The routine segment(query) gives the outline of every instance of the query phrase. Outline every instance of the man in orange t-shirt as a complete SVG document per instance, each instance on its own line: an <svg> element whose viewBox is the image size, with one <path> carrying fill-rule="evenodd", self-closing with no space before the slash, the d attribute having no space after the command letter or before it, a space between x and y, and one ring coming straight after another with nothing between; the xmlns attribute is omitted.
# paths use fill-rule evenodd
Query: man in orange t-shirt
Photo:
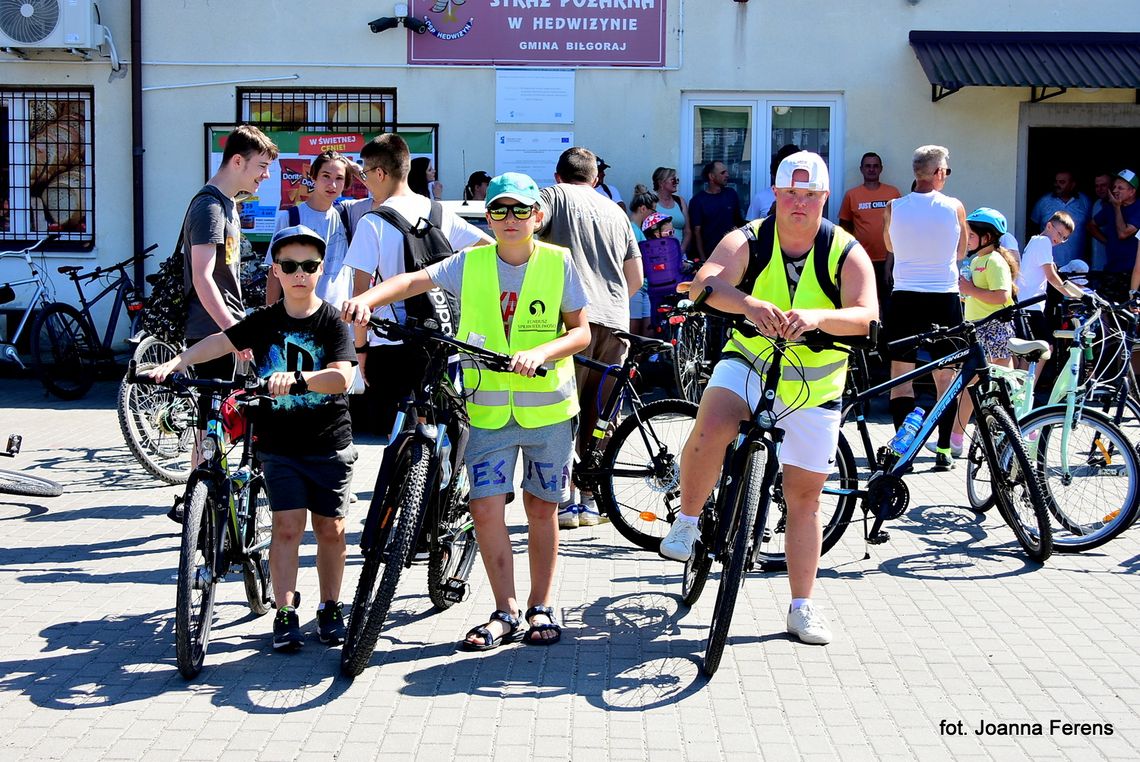
<svg viewBox="0 0 1140 762"><path fill-rule="evenodd" d="M848 190L843 199L839 214L839 225L855 236L871 258L876 278L880 309L885 304L890 292L890 274L886 265L887 254L883 234L884 213L890 200L902 197L897 188L879 181L883 166L879 155L869 151L861 158L860 171L864 180L863 184Z"/></svg>

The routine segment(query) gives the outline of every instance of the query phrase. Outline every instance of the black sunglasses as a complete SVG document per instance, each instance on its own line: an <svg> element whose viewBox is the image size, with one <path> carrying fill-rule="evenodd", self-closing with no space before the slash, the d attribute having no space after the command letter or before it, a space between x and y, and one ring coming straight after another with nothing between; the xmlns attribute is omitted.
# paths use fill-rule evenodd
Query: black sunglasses
<svg viewBox="0 0 1140 762"><path fill-rule="evenodd" d="M517 220L525 220L529 218L533 212L534 207L527 205L514 205L508 206L507 205L488 207L486 211L492 220L497 221L503 221L507 216L508 212L512 213Z"/></svg>
<svg viewBox="0 0 1140 762"><path fill-rule="evenodd" d="M285 260L278 260L277 263L284 274L291 275L295 273L299 267L307 274L315 274L321 265L323 260L307 260L303 261Z"/></svg>

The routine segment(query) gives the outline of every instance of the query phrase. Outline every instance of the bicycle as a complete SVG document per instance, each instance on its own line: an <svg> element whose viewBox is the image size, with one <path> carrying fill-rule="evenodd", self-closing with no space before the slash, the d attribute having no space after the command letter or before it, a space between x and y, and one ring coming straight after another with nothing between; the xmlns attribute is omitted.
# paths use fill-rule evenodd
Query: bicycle
<svg viewBox="0 0 1140 762"><path fill-rule="evenodd" d="M62 493L62 487L57 483L47 479L13 471L0 470L0 494L8 494L20 496L41 497L59 497ZM8 439L5 449L0 451L0 457L14 457L19 453L22 443L22 437L16 434L11 434Z"/></svg>
<svg viewBox="0 0 1140 762"><path fill-rule="evenodd" d="M682 448L695 421L698 405L685 399L666 399L644 402L634 385L638 363L652 355L669 351L670 343L614 329L613 334L630 342L631 347L622 365L607 365L579 355L574 356L575 364L603 373L603 382L599 384L596 403L599 411L596 426L572 472L573 484L581 491L594 494L602 510L620 534L639 547L655 552L679 509L680 456ZM615 382L603 404L602 398L606 376L612 376ZM626 403L631 411L620 423L616 423L619 412ZM607 443L606 436L612 427L613 433Z"/></svg>
<svg viewBox="0 0 1140 762"><path fill-rule="evenodd" d="M847 351L852 347L877 342L877 324L872 324L871 337L841 337L813 331L794 342L778 339L773 340L767 368L759 371L763 379L760 401L747 420L741 421L737 437L726 448L720 480L699 520L700 533L682 577L682 600L687 605L694 604L702 591L714 560L723 565L702 669L711 678L719 667L739 591L746 573L762 564L761 555L766 536L772 531L770 507L777 500L780 478L779 452L786 432L777 425L787 412L777 415L775 411L776 390L790 345ZM754 330L744 317L731 316L727 319L742 330ZM708 287L693 303L699 309L712 290Z"/></svg>
<svg viewBox="0 0 1140 762"><path fill-rule="evenodd" d="M118 421L127 447L146 471L155 477L169 484L183 484L189 479L197 411L197 395L192 388L181 394L171 389L131 383L125 375L120 385L117 403ZM145 336L137 345L132 358L137 368L145 371L171 359L180 352L180 348L155 336Z"/></svg>
<svg viewBox="0 0 1140 762"><path fill-rule="evenodd" d="M352 605L341 656L341 673L350 678L359 675L370 661L403 572L426 555L428 567L428 596L435 608L442 611L467 598L469 578L479 549L468 507L469 488L464 460L469 425L464 398L453 382L449 367L449 356L455 349L495 371L507 371L512 358L459 341L441 332L436 321L398 323L374 317L370 326L379 336L416 343L428 353L427 369L416 391L399 408L377 478L360 542L364 561Z"/></svg>
<svg viewBox="0 0 1140 762"><path fill-rule="evenodd" d="M1055 331L1055 337L1072 340L1067 362L1055 382L1046 405L1035 407L1034 398L1036 363L1048 359L1048 345L1043 341L1008 341L1012 353L1025 357L1030 366L1025 371L991 368L991 372L1007 386L1030 457L1034 460L1047 488L1055 549L1061 552L1078 552L1099 547L1127 529L1140 513L1140 457L1127 436L1109 416L1088 407L1100 382L1094 374L1081 384L1082 359L1090 358L1102 309L1111 310L1113 306L1093 294L1069 294L1078 298L1081 309L1071 310L1072 330ZM966 490L972 509L985 513L993 505L989 469L978 443L972 443L967 458Z"/></svg>
<svg viewBox="0 0 1140 762"><path fill-rule="evenodd" d="M175 617L176 662L180 673L188 680L200 674L209 644L217 586L235 568L241 571L247 603L254 615L265 615L274 605L269 559L272 521L262 469L255 450L252 421L246 420L240 436L242 452L237 468L232 470L221 408L228 396L241 411L271 399L265 395L266 382L255 377L237 376L232 380L198 379L176 374L161 383L137 374L133 361L128 368L128 378L131 384L166 387L184 395L192 388L209 397L210 407L200 448L201 462L189 477L183 499L184 514L178 572Z"/></svg>
<svg viewBox="0 0 1140 762"><path fill-rule="evenodd" d="M726 339L727 333L722 323L716 316L693 309L691 300L682 299L673 306L663 306L666 316L670 342L673 346L674 376L678 392L682 398L698 404L720 354L720 347Z"/></svg>
<svg viewBox="0 0 1140 762"><path fill-rule="evenodd" d="M14 287L35 284L34 293L28 301L11 343L1 344L4 358L26 368L15 348L33 313L37 311L30 335L30 348L33 366L47 391L63 400L75 400L83 397L93 385L97 366L115 362L112 347L121 310L125 307L132 322L132 334L136 332L143 305L141 292L131 280L126 268L140 258L145 259L157 243L139 254L107 267L98 266L86 273L78 266L58 267L58 272L68 276L76 287L81 307L54 300L54 287L44 271L44 265L33 261L31 254L52 238L48 237L22 250L0 253L0 257L22 257L29 268L33 277L0 285L0 303L11 302L15 297ZM114 298L106 330L101 338L90 309L112 293ZM97 295L88 300L81 283L100 279L111 279Z"/></svg>

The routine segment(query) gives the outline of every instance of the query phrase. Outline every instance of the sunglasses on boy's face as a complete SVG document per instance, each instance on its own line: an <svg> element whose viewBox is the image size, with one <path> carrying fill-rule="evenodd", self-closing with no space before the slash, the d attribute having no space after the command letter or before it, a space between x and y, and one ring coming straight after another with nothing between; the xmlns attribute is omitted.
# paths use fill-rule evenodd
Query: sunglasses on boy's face
<svg viewBox="0 0 1140 762"><path fill-rule="evenodd" d="M307 260L303 261L287 260L278 260L277 264L285 275L293 275L299 268L308 274L315 274L321 265L321 260Z"/></svg>
<svg viewBox="0 0 1140 762"><path fill-rule="evenodd" d="M532 214L535 207L527 205L503 205L487 207L487 212L490 218L495 221L500 221L505 220L509 211L518 220L527 220Z"/></svg>

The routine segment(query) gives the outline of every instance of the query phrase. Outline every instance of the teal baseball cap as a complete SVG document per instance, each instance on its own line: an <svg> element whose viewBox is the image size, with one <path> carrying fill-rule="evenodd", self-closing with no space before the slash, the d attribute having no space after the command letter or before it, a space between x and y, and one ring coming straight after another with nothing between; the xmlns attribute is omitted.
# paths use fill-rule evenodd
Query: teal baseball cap
<svg viewBox="0 0 1140 762"><path fill-rule="evenodd" d="M535 205L540 203L540 191L534 180L529 176L523 173L507 172L491 179L487 189L485 204L489 206L501 198L510 198L520 202Z"/></svg>

